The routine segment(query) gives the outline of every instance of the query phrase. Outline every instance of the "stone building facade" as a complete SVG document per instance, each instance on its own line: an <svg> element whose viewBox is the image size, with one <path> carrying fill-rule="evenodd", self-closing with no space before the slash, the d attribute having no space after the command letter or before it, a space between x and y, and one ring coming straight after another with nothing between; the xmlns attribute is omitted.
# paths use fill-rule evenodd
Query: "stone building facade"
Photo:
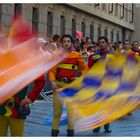
<svg viewBox="0 0 140 140"><path fill-rule="evenodd" d="M85 37L89 36L92 40L97 41L97 38L102 35L107 37L109 40L114 42L117 41L121 41L128 40L132 41L134 39L135 35L134 36L135 30L134 18L135 10L135 4L111 3L95 3L83 4L85 3L79 4L80 3L76 4L77 3L71 4L70 3L64 4L50 4L44 3L46 4L0 4L0 23L3 27L5 31L8 31L8 29L13 17L17 10L21 12L24 18L28 20L35 28L38 32L40 36L46 37L52 37L53 34L58 34L62 35L66 33L66 34L70 34L74 36L76 31L82 31Z"/></svg>
<svg viewBox="0 0 140 140"><path fill-rule="evenodd" d="M140 4L136 4L135 9L134 21L135 29L133 37L135 41L136 40L140 42L140 17L139 19L140 15Z"/></svg>

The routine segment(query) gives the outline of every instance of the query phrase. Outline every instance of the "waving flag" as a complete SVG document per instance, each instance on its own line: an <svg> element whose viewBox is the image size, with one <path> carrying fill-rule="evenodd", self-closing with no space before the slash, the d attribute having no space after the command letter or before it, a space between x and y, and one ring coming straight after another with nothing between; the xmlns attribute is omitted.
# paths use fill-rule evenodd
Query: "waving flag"
<svg viewBox="0 0 140 140"><path fill-rule="evenodd" d="M58 92L61 99L65 100L66 103L70 106L71 106L71 109L75 111L75 115L76 119L75 128L78 131L83 131L93 129L113 121L125 115L137 107L137 106L140 102L140 67L139 63L129 60L126 59L125 56L116 54L116 56L108 59L107 61L101 60L94 65L85 76L79 77L81 78L74 81L74 82L64 89Z"/></svg>
<svg viewBox="0 0 140 140"><path fill-rule="evenodd" d="M48 46L41 46L41 45L37 43L37 36L34 35L31 31L31 26L28 26L28 22L27 24L23 19L19 18L13 22L9 31L9 35L8 38L1 36L0 37L1 42L0 43L0 58L1 62L0 67L0 104L1 104L19 91L31 82L46 72L55 65L59 62L63 60L65 54L63 53L62 55L62 50L57 49L56 51L55 49L55 53L51 52L51 51ZM9 45L9 40L10 42L10 48Z"/></svg>
<svg viewBox="0 0 140 140"><path fill-rule="evenodd" d="M83 33L79 31L76 31L76 38L83 39Z"/></svg>

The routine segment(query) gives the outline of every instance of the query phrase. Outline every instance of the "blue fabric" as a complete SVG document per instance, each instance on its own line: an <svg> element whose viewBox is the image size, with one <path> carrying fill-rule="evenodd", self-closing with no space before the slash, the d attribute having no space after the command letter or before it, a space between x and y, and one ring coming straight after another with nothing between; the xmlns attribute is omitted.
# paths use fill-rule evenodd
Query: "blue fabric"
<svg viewBox="0 0 140 140"><path fill-rule="evenodd" d="M83 81L82 81L84 85L94 87L99 87L101 85L102 79L100 79L96 77L91 76L88 76L84 77Z"/></svg>

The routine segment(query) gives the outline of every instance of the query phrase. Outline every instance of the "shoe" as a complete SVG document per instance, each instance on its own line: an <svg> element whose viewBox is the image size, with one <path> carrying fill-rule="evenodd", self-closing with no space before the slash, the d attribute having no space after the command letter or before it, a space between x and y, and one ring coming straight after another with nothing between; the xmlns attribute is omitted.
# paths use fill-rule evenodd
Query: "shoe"
<svg viewBox="0 0 140 140"><path fill-rule="evenodd" d="M126 115L132 116L132 113L131 112Z"/></svg>
<svg viewBox="0 0 140 140"><path fill-rule="evenodd" d="M52 129L51 136L53 137L57 137L59 133L59 130L56 130Z"/></svg>
<svg viewBox="0 0 140 140"><path fill-rule="evenodd" d="M104 125L104 129L105 131L103 132L107 133L111 133L110 124L109 123Z"/></svg>
<svg viewBox="0 0 140 140"><path fill-rule="evenodd" d="M112 132L111 129L105 129L105 133L111 133Z"/></svg>
<svg viewBox="0 0 140 140"><path fill-rule="evenodd" d="M74 130L67 130L67 136L69 137L73 137L74 135Z"/></svg>
<svg viewBox="0 0 140 140"><path fill-rule="evenodd" d="M94 128L96 129L93 129L94 134L95 133L99 133L100 129L98 128Z"/></svg>

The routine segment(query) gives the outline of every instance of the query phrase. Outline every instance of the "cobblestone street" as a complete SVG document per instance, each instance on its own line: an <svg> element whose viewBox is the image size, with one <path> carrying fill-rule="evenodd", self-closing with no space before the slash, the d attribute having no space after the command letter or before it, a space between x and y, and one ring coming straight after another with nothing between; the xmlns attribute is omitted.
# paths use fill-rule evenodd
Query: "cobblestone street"
<svg viewBox="0 0 140 140"><path fill-rule="evenodd" d="M43 121L52 111L52 102L50 101L37 101L32 105L31 106L31 112L32 112L28 118L27 119L25 125L25 132L24 136L32 136L49 137L51 132L51 127L49 126L43 125ZM100 137L104 137L108 136L109 137L113 136L117 137L122 136L140 136L140 110L134 112L132 116L126 116L116 121L111 123L111 125L112 133L106 134L104 132L103 127L101 127L100 133L96 134L91 131L88 131L75 133L75 136L90 137L96 137L96 136ZM59 136L66 136L66 126L61 126Z"/></svg>

